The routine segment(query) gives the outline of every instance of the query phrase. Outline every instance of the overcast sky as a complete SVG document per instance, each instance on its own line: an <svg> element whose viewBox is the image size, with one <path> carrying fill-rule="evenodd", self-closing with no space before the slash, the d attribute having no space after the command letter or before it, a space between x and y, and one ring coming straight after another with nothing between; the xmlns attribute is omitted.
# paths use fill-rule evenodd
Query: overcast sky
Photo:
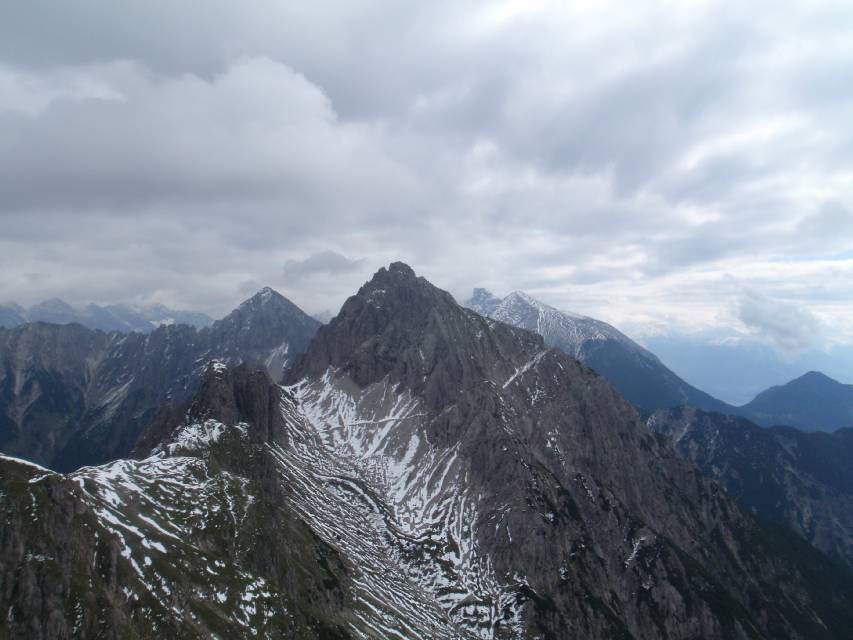
<svg viewBox="0 0 853 640"><path fill-rule="evenodd" d="M727 326L755 332L787 350L853 337L853 14L849 2L457 2L341 2L114 0L7 0L0 7L0 299L27 303L57 294L70 302L156 302L221 315L256 289L270 284L310 312L333 310L380 266L398 258L461 299L477 284L503 294L520 288L558 307L599 317L635 333Z"/></svg>

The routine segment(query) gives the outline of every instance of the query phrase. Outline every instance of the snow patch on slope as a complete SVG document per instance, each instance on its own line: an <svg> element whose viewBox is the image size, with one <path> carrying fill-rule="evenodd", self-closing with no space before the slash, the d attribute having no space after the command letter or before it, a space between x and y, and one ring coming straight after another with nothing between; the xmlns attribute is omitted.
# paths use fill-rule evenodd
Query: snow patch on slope
<svg viewBox="0 0 853 640"><path fill-rule="evenodd" d="M210 419L200 423L190 423L179 428L172 436L169 442L161 447L170 455L193 453L198 453L206 451L212 443L219 442L229 431L244 440L248 439L248 425L244 423L238 423L229 427L218 421Z"/></svg>
<svg viewBox="0 0 853 640"><path fill-rule="evenodd" d="M385 380L362 389L330 370L317 382L304 381L287 389L298 401L288 422L292 430L290 440L305 459L311 458L316 477L345 499L360 507L375 539L382 541L379 548L416 586L430 594L450 619L476 637L495 638L513 628L520 632L521 608L517 603L514 588L497 580L491 559L478 548L475 527L480 518L476 506L482 499L469 491L468 469L459 456L458 447L436 448L429 442L425 428L426 413L417 398ZM306 509L306 518L323 532L322 512ZM327 541L334 545L336 540L334 533Z"/></svg>
<svg viewBox="0 0 853 640"><path fill-rule="evenodd" d="M120 546L119 552L134 570L136 581L124 585L125 598L139 603L143 615L157 616L157 607L171 611L180 617L193 616L194 612L180 604L174 593L190 587L201 600L213 602L219 597L219 613L249 633L261 628L272 615L288 615L280 606L280 599L266 589L262 578L219 560L216 552L198 546L193 542L226 532L236 538L255 499L250 493L247 479L220 469L213 471L205 459L184 455L174 456L166 451L161 451L142 461L122 460L96 467L86 467L67 476L79 485L84 500L92 509L102 526L114 535ZM196 437L195 445L215 440ZM198 431L199 425L192 425L188 432Z"/></svg>
<svg viewBox="0 0 853 640"><path fill-rule="evenodd" d="M599 320L570 312L559 310L543 303L520 291L515 291L502 300L489 314L491 318L513 326L533 331L544 337L546 344L557 347L579 360L583 359L585 344L592 342L598 342L610 340L618 342L637 352L646 352L643 348L612 326Z"/></svg>

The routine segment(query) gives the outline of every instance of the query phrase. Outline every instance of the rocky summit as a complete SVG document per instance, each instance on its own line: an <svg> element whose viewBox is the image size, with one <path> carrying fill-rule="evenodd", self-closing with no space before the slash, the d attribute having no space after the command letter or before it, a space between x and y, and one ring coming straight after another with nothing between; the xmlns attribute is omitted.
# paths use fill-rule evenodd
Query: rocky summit
<svg viewBox="0 0 853 640"><path fill-rule="evenodd" d="M426 639L605 638L646 639L849 638L853 627L853 577L802 539L758 520L674 448L669 437L652 432L607 380L533 333L473 312L399 262L377 272L313 338L276 386L264 368L208 360L193 394L182 404L162 410L138 432L129 457L62 475L17 459L1 459L0 490L5 525L0 543L0 601L9 638L245 637Z"/></svg>

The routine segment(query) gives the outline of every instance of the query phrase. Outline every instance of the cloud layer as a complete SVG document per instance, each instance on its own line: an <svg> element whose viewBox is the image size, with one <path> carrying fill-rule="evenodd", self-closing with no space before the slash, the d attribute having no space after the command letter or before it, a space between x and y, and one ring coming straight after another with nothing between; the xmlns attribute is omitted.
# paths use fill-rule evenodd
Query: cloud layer
<svg viewBox="0 0 853 640"><path fill-rule="evenodd" d="M746 328L762 337L766 337L776 348L784 353L794 355L802 353L817 345L822 338L823 327L821 323L809 310L798 305L771 300L756 291L747 291L739 298L736 309L737 316Z"/></svg>
<svg viewBox="0 0 853 640"><path fill-rule="evenodd" d="M808 2L784 9L776 3L668 2L332 3L319 7L270 1L155 3L33 0L0 8L0 268L0 298L27 302L57 294L76 301L152 301L222 314L254 284L274 285L311 312L337 307L375 267L398 258L460 296L476 284L501 292L523 288L557 306L602 317L626 328L706 326L723 322L763 332L784 349L790 341L762 319L762 301L804 310L825 328L824 339L853 339L853 158L853 47L846 27L853 15L846 3Z"/></svg>

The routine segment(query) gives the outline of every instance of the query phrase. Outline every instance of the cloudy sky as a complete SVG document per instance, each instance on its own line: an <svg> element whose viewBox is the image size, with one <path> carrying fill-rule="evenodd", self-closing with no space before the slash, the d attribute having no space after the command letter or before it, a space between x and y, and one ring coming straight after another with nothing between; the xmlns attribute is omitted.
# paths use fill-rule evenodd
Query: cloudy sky
<svg viewBox="0 0 853 640"><path fill-rule="evenodd" d="M461 298L476 284L503 294L520 288L556 306L596 316L636 333L727 326L765 336L782 350L853 337L853 11L849 2L444 2L166 1L27 0L0 4L0 299L27 303L56 294L72 302L156 301L219 315L262 285L271 285L311 312L333 310L380 265L399 258Z"/></svg>

